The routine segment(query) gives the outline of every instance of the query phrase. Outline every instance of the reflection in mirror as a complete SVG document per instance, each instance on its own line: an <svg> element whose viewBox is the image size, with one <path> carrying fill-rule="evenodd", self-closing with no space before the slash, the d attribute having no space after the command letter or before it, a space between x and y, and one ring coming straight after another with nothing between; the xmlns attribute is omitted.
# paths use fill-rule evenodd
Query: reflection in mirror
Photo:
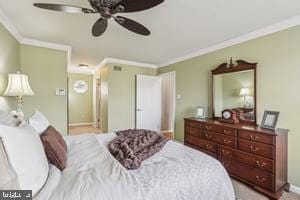
<svg viewBox="0 0 300 200"><path fill-rule="evenodd" d="M214 75L213 78L214 84L213 82L214 88L214 105L215 117L221 117L223 109L237 109L244 113L243 115L246 120L254 120L254 79L255 81L254 74L254 70L247 70L249 71L244 71L222 74Z"/></svg>

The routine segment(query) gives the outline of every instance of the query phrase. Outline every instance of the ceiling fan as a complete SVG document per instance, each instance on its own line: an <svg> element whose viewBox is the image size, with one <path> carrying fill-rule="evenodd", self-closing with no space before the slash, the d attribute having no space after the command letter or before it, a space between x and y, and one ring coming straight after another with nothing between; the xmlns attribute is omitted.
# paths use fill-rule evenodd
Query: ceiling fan
<svg viewBox="0 0 300 200"><path fill-rule="evenodd" d="M108 19L112 18L119 24L125 28L135 33L147 36L150 35L150 31L146 27L139 23L133 20L120 16L115 15L119 13L124 13L141 11L149 9L158 5L165 0L88 0L92 8L92 9L75 6L59 4L43 3L34 3L33 5L39 8L70 13L98 14L100 14L100 18L96 21L92 28L92 32L93 36L97 37L102 35L106 31L108 24Z"/></svg>

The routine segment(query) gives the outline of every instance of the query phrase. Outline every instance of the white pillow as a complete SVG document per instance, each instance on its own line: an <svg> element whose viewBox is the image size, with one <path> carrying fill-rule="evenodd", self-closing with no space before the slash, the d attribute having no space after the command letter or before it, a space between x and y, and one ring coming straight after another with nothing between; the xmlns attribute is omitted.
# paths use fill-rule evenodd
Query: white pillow
<svg viewBox="0 0 300 200"><path fill-rule="evenodd" d="M36 195L46 182L48 175L49 167L48 163L40 137L33 128L29 125L25 125L21 127L12 127L8 126L0 125L0 136L2 140L6 153L11 165L14 169L19 183L20 189L25 190L32 190L34 196Z"/></svg>
<svg viewBox="0 0 300 200"><path fill-rule="evenodd" d="M13 117L11 114L6 112L2 110L0 110L0 124L10 126L16 126L18 125L18 121L14 118Z"/></svg>
<svg viewBox="0 0 300 200"><path fill-rule="evenodd" d="M31 116L29 120L29 124L39 133L37 134L42 134L48 127L50 124L46 117L40 112L37 110L34 115Z"/></svg>

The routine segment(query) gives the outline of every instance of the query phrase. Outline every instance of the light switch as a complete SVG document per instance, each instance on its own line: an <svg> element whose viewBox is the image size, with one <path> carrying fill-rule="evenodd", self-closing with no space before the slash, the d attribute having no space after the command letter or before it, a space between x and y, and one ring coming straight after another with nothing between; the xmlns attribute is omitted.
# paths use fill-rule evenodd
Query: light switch
<svg viewBox="0 0 300 200"><path fill-rule="evenodd" d="M178 93L176 97L178 100L181 99L181 95L179 94Z"/></svg>
<svg viewBox="0 0 300 200"><path fill-rule="evenodd" d="M58 96L65 96L66 94L66 90L62 88L56 88L55 91L55 95Z"/></svg>

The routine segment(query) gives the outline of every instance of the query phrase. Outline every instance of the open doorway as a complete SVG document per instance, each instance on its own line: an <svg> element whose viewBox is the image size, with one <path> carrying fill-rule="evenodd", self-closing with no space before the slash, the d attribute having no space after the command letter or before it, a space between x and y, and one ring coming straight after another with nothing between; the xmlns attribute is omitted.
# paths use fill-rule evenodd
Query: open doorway
<svg viewBox="0 0 300 200"><path fill-rule="evenodd" d="M100 121L101 109L100 111L101 107L101 83L100 78L98 78L96 79L95 92L95 100L96 108L95 115L96 113L95 120L96 120L95 127L99 129L101 129L101 125Z"/></svg>
<svg viewBox="0 0 300 200"><path fill-rule="evenodd" d="M101 133L100 126L99 112L100 108L99 103L100 105L100 99L99 88L100 80L94 79L93 75L89 74L85 74L69 73L68 76L68 127L69 135L74 135L90 133L94 133L98 134ZM97 99L94 98L97 97Z"/></svg>
<svg viewBox="0 0 300 200"><path fill-rule="evenodd" d="M165 73L158 75L161 79L161 130L164 135L170 138L174 138L175 128L175 120L176 100L176 72L167 72L169 73Z"/></svg>

